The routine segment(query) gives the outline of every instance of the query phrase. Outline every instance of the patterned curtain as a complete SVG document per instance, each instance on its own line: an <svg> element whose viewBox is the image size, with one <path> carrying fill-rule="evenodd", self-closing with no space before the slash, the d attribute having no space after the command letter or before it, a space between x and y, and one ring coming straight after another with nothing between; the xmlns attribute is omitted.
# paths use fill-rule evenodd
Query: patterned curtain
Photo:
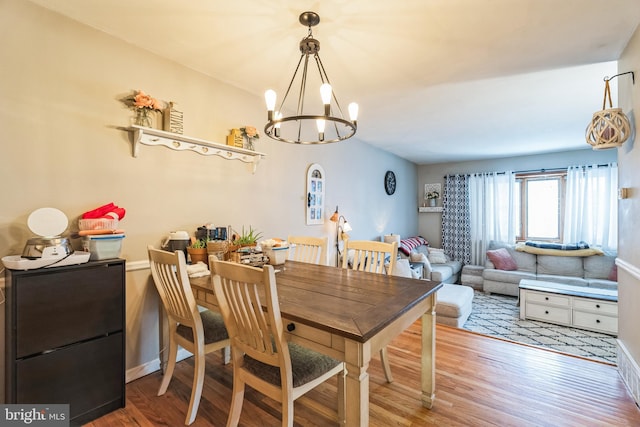
<svg viewBox="0 0 640 427"><path fill-rule="evenodd" d="M469 199L469 179L468 175L449 175L445 177L443 200L442 229L442 242L444 251L453 259L461 261L465 265L470 263L471 259L471 237L470 222Z"/></svg>

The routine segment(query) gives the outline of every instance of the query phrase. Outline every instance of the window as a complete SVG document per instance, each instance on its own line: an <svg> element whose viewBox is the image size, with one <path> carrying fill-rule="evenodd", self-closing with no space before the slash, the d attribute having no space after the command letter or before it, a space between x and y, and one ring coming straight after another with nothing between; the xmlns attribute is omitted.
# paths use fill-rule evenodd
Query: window
<svg viewBox="0 0 640 427"><path fill-rule="evenodd" d="M516 174L515 198L515 207L514 211L517 234L517 241L534 240L558 242L562 242L566 172L554 173Z"/></svg>

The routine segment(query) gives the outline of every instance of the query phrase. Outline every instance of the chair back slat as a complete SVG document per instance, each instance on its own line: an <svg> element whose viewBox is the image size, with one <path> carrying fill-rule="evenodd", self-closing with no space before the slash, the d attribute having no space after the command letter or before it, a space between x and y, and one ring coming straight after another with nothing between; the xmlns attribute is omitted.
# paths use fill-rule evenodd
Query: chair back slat
<svg viewBox="0 0 640 427"><path fill-rule="evenodd" d="M291 260L322 265L327 265L327 237L322 238L302 236L289 236L287 240L290 245L289 252L289 259Z"/></svg>
<svg viewBox="0 0 640 427"><path fill-rule="evenodd" d="M252 358L273 366L278 366L282 369L288 365L290 370L290 361L287 347L284 336L275 283L275 274L272 265L266 265L262 269L235 263L211 259L210 263L213 280L214 291L218 299L218 303L232 342L232 349L238 349Z"/></svg>
<svg viewBox="0 0 640 427"><path fill-rule="evenodd" d="M186 260L182 251L177 251L172 253L156 249L149 245L148 252L152 277L168 316L178 323L188 326L194 327L196 322L195 318L198 311L196 302L191 289L186 268Z"/></svg>
<svg viewBox="0 0 640 427"><path fill-rule="evenodd" d="M390 274L393 270L397 257L397 242L387 243L383 242L358 240L345 240L342 267L356 270L382 274ZM350 266L349 261L350 252L353 256Z"/></svg>

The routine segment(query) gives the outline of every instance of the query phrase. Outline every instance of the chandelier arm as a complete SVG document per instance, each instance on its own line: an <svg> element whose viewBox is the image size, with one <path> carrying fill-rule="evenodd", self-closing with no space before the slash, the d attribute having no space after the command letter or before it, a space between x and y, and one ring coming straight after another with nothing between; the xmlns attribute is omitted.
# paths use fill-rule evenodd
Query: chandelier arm
<svg viewBox="0 0 640 427"><path fill-rule="evenodd" d="M324 66L320 57L317 53L316 56L316 62L317 62L321 78L322 79L324 84L324 80L325 78L327 83L331 84L331 83L326 72L324 68ZM342 110L338 100L335 94L335 90L332 90L332 97L340 114L340 118L344 118L344 114Z"/></svg>
<svg viewBox="0 0 640 427"><path fill-rule="evenodd" d="M305 55L303 53L300 57L292 78L289 84L284 96L282 100L279 108L278 111L282 113L282 109L286 100L287 97L291 89L294 82L296 76L298 72L303 59Z"/></svg>
<svg viewBox="0 0 640 427"><path fill-rule="evenodd" d="M306 86L308 67L308 55L305 55L305 57L302 77L301 79L299 97L298 95L298 100L296 112L297 115L302 115L304 112L304 103L306 91Z"/></svg>

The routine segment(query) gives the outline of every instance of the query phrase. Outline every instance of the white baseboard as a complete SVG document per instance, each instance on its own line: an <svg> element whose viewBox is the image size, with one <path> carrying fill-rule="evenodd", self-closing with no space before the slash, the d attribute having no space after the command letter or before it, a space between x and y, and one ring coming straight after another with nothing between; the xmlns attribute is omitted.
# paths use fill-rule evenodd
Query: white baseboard
<svg viewBox="0 0 640 427"><path fill-rule="evenodd" d="M159 357L144 364L128 369L125 374L125 382L128 383L157 371L160 370L160 361ZM178 348L177 361L180 361L192 356L192 353L182 348Z"/></svg>
<svg viewBox="0 0 640 427"><path fill-rule="evenodd" d="M640 406L640 368L621 341L617 339L617 364L619 373L632 396L635 401L636 405Z"/></svg>

